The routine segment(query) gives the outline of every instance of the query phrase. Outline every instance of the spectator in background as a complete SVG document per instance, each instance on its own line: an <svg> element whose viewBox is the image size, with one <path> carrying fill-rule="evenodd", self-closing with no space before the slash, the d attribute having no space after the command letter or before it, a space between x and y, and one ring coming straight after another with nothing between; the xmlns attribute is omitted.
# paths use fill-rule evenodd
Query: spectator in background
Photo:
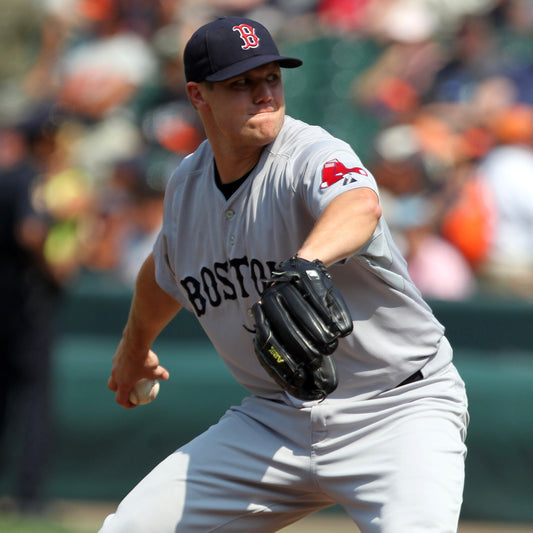
<svg viewBox="0 0 533 533"><path fill-rule="evenodd" d="M59 58L58 67L60 83L58 99L62 108L90 119L102 119L130 101L138 89L157 74L157 64L154 52L145 38L125 23L134 21L122 17L117 0L98 4L100 9L96 10L89 2L82 2L81 6L90 21L89 31L86 38L68 50Z"/></svg>
<svg viewBox="0 0 533 533"><path fill-rule="evenodd" d="M158 234L162 220L162 213L165 182L158 181L149 158L145 155L132 159L117 161L114 166L113 176L109 186L101 193L98 213L95 243L85 264L94 270L106 273L127 286L133 287L138 271L146 256L151 250Z"/></svg>
<svg viewBox="0 0 533 533"><path fill-rule="evenodd" d="M444 102L465 103L472 99L474 93L479 84L490 77L501 75L505 69L505 62L497 38L494 26L489 17L481 15L467 15L459 21L459 26L456 32L451 37L450 42L446 45L447 56L435 76L432 86L427 95L427 100L434 102Z"/></svg>
<svg viewBox="0 0 533 533"><path fill-rule="evenodd" d="M442 237L435 228L434 213L433 206L429 198L414 198L404 206L406 219L396 221L397 226L402 230L405 241L405 256L408 263L408 271L415 284L426 298L436 300L459 301L466 300L474 295L477 285L471 266L466 259L454 245Z"/></svg>
<svg viewBox="0 0 533 533"><path fill-rule="evenodd" d="M345 34L350 34L355 32L366 26L368 20L367 13L370 5L379 3L375 0L318 0L316 7L317 18L326 28L341 32Z"/></svg>
<svg viewBox="0 0 533 533"><path fill-rule="evenodd" d="M494 234L487 258L480 272L483 281L502 291L518 296L533 297L533 108L524 104L517 104L499 112L492 120L492 127L497 144L480 162L477 169L480 178L490 191L494 201L495 211Z"/></svg>
<svg viewBox="0 0 533 533"><path fill-rule="evenodd" d="M372 168L381 190L381 203L388 214L387 220L404 256L408 262L408 270L415 283L425 298L456 301L467 299L473 295L477 287L473 271L467 260L455 246L441 235L438 229L440 222L442 185L441 180L430 174L431 162L430 158L437 156L424 149L423 139L415 124L405 124L387 127L378 135L374 144L375 152Z"/></svg>
<svg viewBox="0 0 533 533"><path fill-rule="evenodd" d="M533 7L528 0L479 0L461 3L429 0L162 0L3 0L0 4L0 41L5 43L0 70L0 118L19 115L31 102L47 100L66 113L61 119L59 138L69 154L61 169L49 170L37 196L44 200L60 188L80 191L90 188L100 197L115 189L115 162L135 159L148 151L157 164L160 181L165 180L171 167L196 148L204 136L196 114L192 113L185 97L181 60L182 47L193 29L214 16L236 14L264 17L290 45L305 47L301 40L315 41L310 49L324 60L315 64L318 73L294 88L287 77L287 95L323 88L316 122L342 136L356 139L361 153L371 145L373 129L405 124L413 128L420 144L418 165L424 172L424 189L415 194L429 200L434 212L432 223L424 228L448 242L464 256L476 276L481 276L497 220L491 202L492 192L482 175L507 153L508 141L497 140L492 118L517 103L533 104L533 65ZM55 243L66 253L77 241L76 227L92 238L93 246L101 249L106 241L97 229L103 224L124 225L117 233L131 234L132 195L128 193L126 203L115 203L113 193L104 206L104 214L88 224L90 207L75 220L56 212L53 231L49 232L47 250ZM86 268L116 274L117 256L92 254ZM394 178L400 187L402 162L394 160ZM397 200L400 207L407 198L389 190L389 201ZM407 231L405 243L413 236L411 229L397 227L399 232ZM306 58L304 70L314 63ZM351 100L357 111L347 110ZM517 149L523 156L524 142Z"/></svg>
<svg viewBox="0 0 533 533"><path fill-rule="evenodd" d="M124 240L116 271L118 278L130 287L134 286L136 278L145 257L151 252L161 226L163 209L164 189L159 186L164 184L150 183L148 169L142 162L132 161L133 168L117 168L117 171L132 172L134 181L130 190L131 196L130 218L131 222Z"/></svg>
<svg viewBox="0 0 533 533"><path fill-rule="evenodd" d="M48 140L39 135L12 127L3 127L0 131L0 295L0 410L0 445L1 459L7 460L6 449L13 449L13 443L17 441L16 474L14 493L21 512L36 512L42 509L48 455L50 412L50 379L51 353L54 336L54 321L63 283L46 259L44 251L48 228L48 220L36 211L32 203L32 193L41 169L31 150Z"/></svg>
<svg viewBox="0 0 533 533"><path fill-rule="evenodd" d="M369 9L369 22L373 38L380 44L381 52L375 61L364 71L356 76L352 90L352 97L356 103L370 109L385 125L412 115L420 105L423 96L432 83L436 72L443 61L443 51L434 37L437 30L438 19L429 6L417 0L395 0L384 2L375 2Z"/></svg>
<svg viewBox="0 0 533 533"><path fill-rule="evenodd" d="M17 115L23 111L30 97L24 90L25 83L29 72L36 62L41 49L42 40L41 35L44 19L43 8L34 0L1 0L0 5L0 123L16 120Z"/></svg>

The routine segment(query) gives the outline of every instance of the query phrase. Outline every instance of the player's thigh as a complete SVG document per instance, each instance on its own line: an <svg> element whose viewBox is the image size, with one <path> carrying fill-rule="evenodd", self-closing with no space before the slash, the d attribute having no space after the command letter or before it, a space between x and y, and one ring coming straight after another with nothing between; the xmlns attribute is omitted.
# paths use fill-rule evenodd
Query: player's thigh
<svg viewBox="0 0 533 533"><path fill-rule="evenodd" d="M466 448L464 442L468 420L466 398L463 384L452 366L444 372L408 386L403 390L392 391L375 400L378 409L365 434L346 446L340 455L339 467L343 471L333 483L334 495L356 522L363 533L449 533L456 531L462 501Z"/></svg>
<svg viewBox="0 0 533 533"><path fill-rule="evenodd" d="M458 424L449 414L445 415L437 408L428 407L427 413L408 417L396 427L391 439L393 445L397 446L396 456L398 461L391 469L389 484L386 491L387 499L384 503L380 519L381 523L380 533L398 533L406 531L413 533L456 533L461 507L464 483L466 450Z"/></svg>
<svg viewBox="0 0 533 533"><path fill-rule="evenodd" d="M141 481L121 503L115 514L107 518L101 533L171 532L206 533L210 531L239 532L273 532L301 517L332 502L307 487L312 486L309 476L310 468L308 454L298 453L298 442L289 448L285 437L269 428L266 421L296 430L297 435L306 435L304 418L291 420L283 413L288 407L279 406L280 413L274 403L254 404L254 400L228 412L218 423L166 459Z"/></svg>

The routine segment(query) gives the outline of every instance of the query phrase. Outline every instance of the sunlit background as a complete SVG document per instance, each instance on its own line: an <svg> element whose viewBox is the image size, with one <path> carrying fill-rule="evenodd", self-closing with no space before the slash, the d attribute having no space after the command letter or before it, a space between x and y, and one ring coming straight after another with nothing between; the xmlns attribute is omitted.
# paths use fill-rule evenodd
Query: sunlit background
<svg viewBox="0 0 533 533"><path fill-rule="evenodd" d="M455 349L455 361L468 386L471 414L463 520L533 524L533 414L533 24L533 1L523 0L0 0L0 318L2 335L17 335L0 349L0 514L39 513L60 500L115 502L159 460L212 423L245 394L222 365L192 316L179 316L158 341L158 352L173 376L152 405L127 412L115 405L106 385L111 359L125 320L135 277L159 230L164 189L173 168L205 139L200 123L185 96L181 57L183 45L198 26L219 15L243 15L261 21L271 30L283 52L304 59L302 68L283 71L288 114L326 129L349 142L379 183L384 214L408 262L410 274L444 325ZM14 361L11 342L24 343L23 356ZM191 243L190 254L202 243Z"/></svg>

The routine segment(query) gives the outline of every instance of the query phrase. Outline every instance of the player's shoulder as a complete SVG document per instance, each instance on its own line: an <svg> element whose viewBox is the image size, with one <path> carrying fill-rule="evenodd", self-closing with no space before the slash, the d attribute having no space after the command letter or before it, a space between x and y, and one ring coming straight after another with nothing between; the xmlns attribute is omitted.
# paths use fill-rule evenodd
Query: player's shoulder
<svg viewBox="0 0 533 533"><path fill-rule="evenodd" d="M336 162L340 162L347 168L362 166L361 160L351 146L345 141L333 135L320 126L311 125L286 115L283 126L278 137L270 149L271 160L283 160L285 168L292 168L294 176L307 174L319 171L326 165Z"/></svg>
<svg viewBox="0 0 533 533"><path fill-rule="evenodd" d="M206 166L211 164L213 160L213 153L209 142L205 139L194 152L183 158L171 174L169 181L169 187L176 187L201 173L205 171Z"/></svg>
<svg viewBox="0 0 533 533"><path fill-rule="evenodd" d="M271 149L271 153L288 157L295 157L316 154L323 151L336 150L340 150L353 151L350 145L342 139L336 137L320 126L310 124L287 115L285 118L283 126L278 136Z"/></svg>

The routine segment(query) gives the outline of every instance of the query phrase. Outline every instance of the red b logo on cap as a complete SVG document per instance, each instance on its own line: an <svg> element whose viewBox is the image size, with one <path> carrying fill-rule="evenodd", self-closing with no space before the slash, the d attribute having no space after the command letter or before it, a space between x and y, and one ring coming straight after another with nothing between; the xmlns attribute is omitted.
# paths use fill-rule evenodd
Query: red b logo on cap
<svg viewBox="0 0 533 533"><path fill-rule="evenodd" d="M245 50L252 48L257 48L259 45L259 39L255 33L255 29L251 26L247 24L242 24L232 27L233 31L238 31L240 35L244 42L244 44L241 48Z"/></svg>

